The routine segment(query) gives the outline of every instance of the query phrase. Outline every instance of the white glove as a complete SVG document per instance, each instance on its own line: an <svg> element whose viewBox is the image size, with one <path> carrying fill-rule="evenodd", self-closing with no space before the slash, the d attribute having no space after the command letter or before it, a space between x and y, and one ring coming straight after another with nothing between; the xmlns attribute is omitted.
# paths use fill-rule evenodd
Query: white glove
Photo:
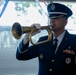
<svg viewBox="0 0 76 75"><path fill-rule="evenodd" d="M29 41L29 37L30 33L25 33L23 40L23 44L25 44ZM33 35L34 35L40 32L40 29L41 28L40 24L36 24L38 23L35 24L35 23L31 25L31 27L35 27L35 28L39 29L37 32L33 33Z"/></svg>
<svg viewBox="0 0 76 75"><path fill-rule="evenodd" d="M39 29L41 28L41 25L37 23L32 24L31 26L36 28Z"/></svg>
<svg viewBox="0 0 76 75"><path fill-rule="evenodd" d="M33 25L31 26L35 28L39 30L38 31L33 33L32 35L34 35L41 32L41 28L40 30L41 26L41 25L37 23L33 23L35 24L31 24Z"/></svg>

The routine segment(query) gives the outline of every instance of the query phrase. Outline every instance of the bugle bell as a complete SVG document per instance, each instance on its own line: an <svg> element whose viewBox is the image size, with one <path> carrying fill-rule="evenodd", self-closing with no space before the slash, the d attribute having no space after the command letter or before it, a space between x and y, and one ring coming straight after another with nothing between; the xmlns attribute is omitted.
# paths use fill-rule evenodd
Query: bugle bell
<svg viewBox="0 0 76 75"><path fill-rule="evenodd" d="M15 39L20 39L22 35L22 34L30 32L29 38L32 44L35 45L41 44L47 42L49 42L51 40L52 36L51 30L49 26L42 26L40 29L41 30L42 30L46 29L48 32L48 39L44 41L36 43L37 44L33 43L33 42L31 38L34 32L38 31L39 29L36 28L32 27L28 27L24 26L20 27L22 26L17 22L15 22L12 27L12 35L13 35Z"/></svg>

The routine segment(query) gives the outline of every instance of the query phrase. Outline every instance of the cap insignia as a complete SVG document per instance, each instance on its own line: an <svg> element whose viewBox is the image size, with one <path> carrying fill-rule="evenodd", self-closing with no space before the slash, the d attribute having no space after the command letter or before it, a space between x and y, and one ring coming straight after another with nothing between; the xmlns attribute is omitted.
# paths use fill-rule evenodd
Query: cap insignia
<svg viewBox="0 0 76 75"><path fill-rule="evenodd" d="M51 6L51 10L55 11L53 10L55 10L55 5L53 3Z"/></svg>

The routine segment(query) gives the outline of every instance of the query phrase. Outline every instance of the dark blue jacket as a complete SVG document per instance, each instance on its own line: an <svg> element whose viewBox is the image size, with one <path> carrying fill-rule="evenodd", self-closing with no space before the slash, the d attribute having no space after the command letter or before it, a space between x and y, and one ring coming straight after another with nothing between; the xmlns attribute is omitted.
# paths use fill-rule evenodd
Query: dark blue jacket
<svg viewBox="0 0 76 75"><path fill-rule="evenodd" d="M17 48L16 58L19 60L27 60L38 57L39 63L39 70L38 75L76 75L76 66L75 62L76 52L76 35L70 34L66 31L65 35L59 47L58 48L58 49L55 55L54 56L52 52L53 50L53 40L51 40L51 41L40 45L34 46L29 47L27 51L23 53L19 53L19 51ZM22 51L26 50L29 44L29 42L27 45L23 46L22 43L22 41L19 46L21 51ZM47 39L47 36L42 38L38 41L45 40Z"/></svg>

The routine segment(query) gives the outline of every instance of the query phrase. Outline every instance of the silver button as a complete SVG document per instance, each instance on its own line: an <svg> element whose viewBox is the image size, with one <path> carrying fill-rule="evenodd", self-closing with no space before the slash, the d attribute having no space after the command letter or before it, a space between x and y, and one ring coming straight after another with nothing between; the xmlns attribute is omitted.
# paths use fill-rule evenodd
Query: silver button
<svg viewBox="0 0 76 75"><path fill-rule="evenodd" d="M54 58L52 61L53 62L55 62Z"/></svg>
<svg viewBox="0 0 76 75"><path fill-rule="evenodd" d="M52 69L49 69L49 71L52 71Z"/></svg>

